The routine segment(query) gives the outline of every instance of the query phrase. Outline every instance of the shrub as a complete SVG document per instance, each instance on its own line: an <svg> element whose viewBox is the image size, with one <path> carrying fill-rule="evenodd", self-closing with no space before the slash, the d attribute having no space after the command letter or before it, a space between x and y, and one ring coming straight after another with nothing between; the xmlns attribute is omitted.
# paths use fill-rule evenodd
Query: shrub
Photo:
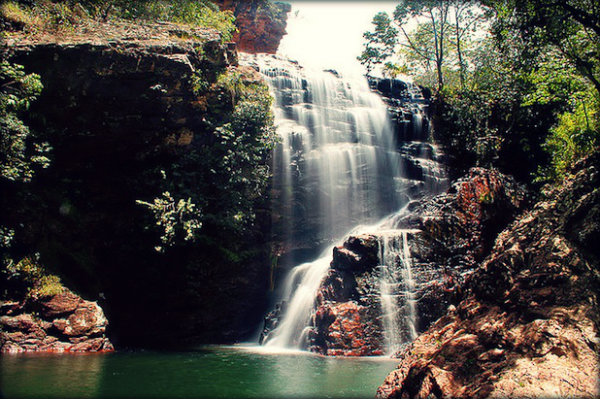
<svg viewBox="0 0 600 399"><path fill-rule="evenodd" d="M569 168L578 160L592 153L600 144L600 115L598 111L600 104L596 97L590 94L577 102L572 111L565 112L559 115L557 125L551 128L543 148L549 153L551 161L549 167L541 168L538 174L538 181L562 180Z"/></svg>
<svg viewBox="0 0 600 399"><path fill-rule="evenodd" d="M7 265L3 271L3 277L7 282L6 286L10 292L4 292L2 296L16 299L30 299L34 300L55 295L63 292L65 289L58 276L49 273L39 262L39 255L25 257L18 262L13 262Z"/></svg>
<svg viewBox="0 0 600 399"><path fill-rule="evenodd" d="M34 24L34 18L32 14L29 10L15 2L11 1L7 1L0 5L0 14L3 19L11 24L16 27L21 29L26 26Z"/></svg>
<svg viewBox="0 0 600 399"><path fill-rule="evenodd" d="M0 14L4 20L8 21L11 25L28 33L35 33L39 31L59 31L72 30L75 26L88 19L88 16L83 8L76 3L42 1L36 2L30 5L22 5L13 1L8 1L3 3L0 9Z"/></svg>
<svg viewBox="0 0 600 399"><path fill-rule="evenodd" d="M32 178L34 171L34 164L46 168L50 162L46 155L49 149L47 143L35 142L35 137L20 118L23 112L27 111L32 101L36 99L43 88L39 76L35 74L25 74L23 66L4 61L0 63L0 177L6 179L14 181L28 181Z"/></svg>
<svg viewBox="0 0 600 399"><path fill-rule="evenodd" d="M135 20L162 21L181 23L199 27L211 28L220 32L223 41L230 41L236 30L234 23L235 18L231 12L227 11L221 12L213 2L206 0L176 0L172 1L158 0L141 1L137 0L88 0L81 2L93 15L107 17L110 10L114 11L118 17Z"/></svg>
<svg viewBox="0 0 600 399"><path fill-rule="evenodd" d="M154 214L156 225L162 227L161 241L163 245L154 247L157 252L163 252L165 246L173 246L177 235L184 234L184 241L194 240L196 231L200 229L203 224L200 222L201 214L196 205L191 202L191 198L175 200L169 192L164 192L161 197L154 199L152 203L139 200L135 202L146 207Z"/></svg>

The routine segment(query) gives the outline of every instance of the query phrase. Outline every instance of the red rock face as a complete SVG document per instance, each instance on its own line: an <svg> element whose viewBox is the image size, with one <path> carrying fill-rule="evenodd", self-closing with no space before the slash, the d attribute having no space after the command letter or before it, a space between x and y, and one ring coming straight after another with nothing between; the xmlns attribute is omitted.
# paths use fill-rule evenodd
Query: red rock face
<svg viewBox="0 0 600 399"><path fill-rule="evenodd" d="M291 10L291 6L286 3L274 3L262 0L245 1L225 0L217 0L216 2L222 10L228 10L232 11L236 18L236 24L238 31L233 39L240 51L252 53L276 53L280 42L282 38L286 33L285 29L287 24L287 13Z"/></svg>
<svg viewBox="0 0 600 399"><path fill-rule="evenodd" d="M331 269L321 285L317 297L317 308L312 322L313 327L309 334L309 350L329 356L378 356L383 355L383 338L378 308L378 303L372 301L370 296L360 296L357 289L358 285L357 281L361 281L367 278L378 263L378 242L376 237L371 235L362 235L351 237L341 246L334 249Z"/></svg>
<svg viewBox="0 0 600 399"><path fill-rule="evenodd" d="M0 353L37 352L87 352L110 351L115 350L105 334L108 323L100 306L95 302L87 301L69 291L63 293L42 299L35 303L27 303L28 310L24 309L23 304L15 303L3 303L0 309Z"/></svg>

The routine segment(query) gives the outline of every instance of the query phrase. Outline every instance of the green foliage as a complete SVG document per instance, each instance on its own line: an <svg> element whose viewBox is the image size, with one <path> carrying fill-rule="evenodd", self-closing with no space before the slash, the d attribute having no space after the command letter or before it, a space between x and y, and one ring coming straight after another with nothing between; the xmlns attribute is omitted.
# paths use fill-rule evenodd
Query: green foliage
<svg viewBox="0 0 600 399"><path fill-rule="evenodd" d="M571 164L597 147L593 117L597 112L597 102L590 93L598 90L600 8L586 0L554 2L544 0L514 1L481 1L483 8L478 10L470 3L449 2L443 7L448 7L445 33L442 37L443 8L442 3L403 1L397 9L395 17L404 36L400 54L419 84L438 87L434 116L435 136L446 148L451 160L459 173L474 165L500 168L503 172L515 175L519 180L531 182L537 172L537 182L560 178ZM479 26L491 27L490 35L473 36L473 30ZM422 18L409 33L403 27L416 15ZM492 15L488 6L496 12Z"/></svg>
<svg viewBox="0 0 600 399"><path fill-rule="evenodd" d="M549 130L556 122L558 113L566 111L573 88L580 87L578 78L569 73L569 67L565 68L565 59L550 50L526 63L519 48L524 44L516 39L501 49L494 38L489 37L481 42L481 48L470 55L473 68L463 89L458 86L448 86L437 99L436 128L435 136L445 145L460 173L474 165L499 168L523 181L530 181L540 165L547 163L547 154L541 149ZM560 64L564 72L555 74L548 72L558 70Z"/></svg>
<svg viewBox="0 0 600 399"><path fill-rule="evenodd" d="M200 219L202 215L195 205L191 202L191 198L175 200L169 192L163 192L161 197L154 199L152 203L139 200L135 203L145 206L153 213L156 220L156 225L161 227L163 231L161 237L162 246L154 247L159 252L164 252L164 246L173 246L179 229L184 236L184 241L194 240L194 235L202 226Z"/></svg>
<svg viewBox="0 0 600 399"><path fill-rule="evenodd" d="M65 288L58 277L49 273L39 262L39 255L25 257L18 262L12 262L5 267L2 271L2 280L6 280L6 290L2 293L2 297L19 298L35 300L55 295L63 292Z"/></svg>
<svg viewBox="0 0 600 399"><path fill-rule="evenodd" d="M153 211L155 221L161 228L161 248L182 244L186 240L192 240L217 234L240 234L248 230L254 222L256 206L263 201L269 176L268 160L275 141L271 103L272 99L265 84L251 83L235 70L225 70L211 86L201 75L191 81L192 88L197 89L202 86L198 94L208 96L211 114L207 115L207 133L195 138L190 146L179 157L177 161L165 167L163 185L164 197L155 199L153 203L137 201ZM219 243L221 252L227 254L227 243ZM184 210L183 217L179 217L178 210ZM178 202L173 198L188 198ZM186 228L186 221L192 221Z"/></svg>
<svg viewBox="0 0 600 399"><path fill-rule="evenodd" d="M72 0L56 2L47 1L34 2L31 6L21 5L14 1L6 1L0 7L0 15L6 20L30 33L34 33L42 31L57 31L72 30L79 24L93 18L107 20L110 16L121 18L144 21L163 21L186 24L196 27L216 29L221 35L221 39L225 42L231 40L236 31L234 23L235 18L230 11L221 12L215 4L208 0L176 0L172 1L162 0Z"/></svg>
<svg viewBox="0 0 600 399"><path fill-rule="evenodd" d="M199 27L212 28L220 32L222 41L226 42L231 40L236 31L234 23L235 18L231 12L227 11L221 12L215 4L208 0L176 0L172 1L160 0L150 0L146 1L134 0L87 0L82 2L93 15L105 18L112 12L123 18L136 20L161 21L180 23Z"/></svg>
<svg viewBox="0 0 600 399"><path fill-rule="evenodd" d="M230 71L227 77L221 78L221 84L225 83L229 90L237 93L238 101L227 121L214 129L215 145L212 150L211 165L211 181L218 182L219 207L225 205L225 209L219 209L217 218L212 221L224 228L238 230L254 220L253 206L263 195L269 175L268 158L275 143L275 133L273 125L273 118L270 107L272 99L265 84L245 84L240 77Z"/></svg>
<svg viewBox="0 0 600 399"><path fill-rule="evenodd" d="M573 110L559 115L558 124L551 129L544 145L545 150L550 154L551 162L549 166L540 168L537 181L561 181L570 167L578 160L590 154L600 146L600 104L597 97L590 95L577 101Z"/></svg>
<svg viewBox="0 0 600 399"><path fill-rule="evenodd" d="M29 11L17 3L13 1L7 1L0 4L0 14L2 18L10 23L19 27L23 27L27 25L31 25L33 23L32 16Z"/></svg>
<svg viewBox="0 0 600 399"><path fill-rule="evenodd" d="M367 68L367 75L370 74L375 66L384 62L394 54L394 49L397 43L397 29L392 26L392 21L386 12L380 12L375 15L372 21L375 30L366 32L362 35L365 40L364 49L358 60Z"/></svg>
<svg viewBox="0 0 600 399"><path fill-rule="evenodd" d="M500 43L513 40L517 37L528 45L523 48L523 58L527 58L531 53L549 46L562 54L594 88L600 96L600 4L595 0L568 0L564 1L542 0L489 0L484 1L496 9L498 17L495 22L495 33Z"/></svg>
<svg viewBox="0 0 600 399"><path fill-rule="evenodd" d="M428 70L434 67L437 77L437 90L440 91L444 85L443 69L446 62L448 38L450 27L448 18L452 2L431 0L403 0L396 8L394 12L394 19L403 35L403 39L400 44L424 63ZM417 25L416 33L412 35L407 30L410 21L416 18L420 18L425 20Z"/></svg>
<svg viewBox="0 0 600 399"><path fill-rule="evenodd" d="M40 93L43 87L39 76L35 74L26 74L22 66L3 61L0 64L0 178L16 181L29 181L33 177L35 164L46 168L49 164L49 159L45 156L49 149L46 143L36 142L33 134L20 118Z"/></svg>
<svg viewBox="0 0 600 399"><path fill-rule="evenodd" d="M28 33L37 33L43 31L64 31L71 30L77 25L89 18L84 9L75 2L52 2L47 0L45 1L33 2L28 6L20 4L14 1L5 1L0 7L0 16L14 26Z"/></svg>

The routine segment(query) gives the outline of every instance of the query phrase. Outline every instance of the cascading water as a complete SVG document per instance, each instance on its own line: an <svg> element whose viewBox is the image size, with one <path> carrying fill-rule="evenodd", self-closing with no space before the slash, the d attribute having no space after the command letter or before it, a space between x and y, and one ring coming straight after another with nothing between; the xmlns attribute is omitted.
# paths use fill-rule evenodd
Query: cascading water
<svg viewBox="0 0 600 399"><path fill-rule="evenodd" d="M398 351L404 343L414 340L417 335L417 321L415 291L415 283L412 270L412 260L408 240L408 234L415 231L409 230L378 231L380 254L379 258L381 262L380 297L387 353L392 354Z"/></svg>
<svg viewBox="0 0 600 399"><path fill-rule="evenodd" d="M267 79L275 97L274 112L280 143L274 154L273 205L275 240L281 243L282 252L292 252L297 248L309 248L321 254L315 261L303 263L289 271L280 299L284 304L276 328L264 338L263 345L284 348L306 348L306 329L310 324L319 285L328 271L334 244L339 246L347 235L361 230L352 227L371 224L400 209L416 191L426 189L439 174L436 164L431 162L432 150L423 151L424 143L397 143L388 107L377 94L372 91L365 77L341 78L336 71L307 71L295 63L272 56L257 55L243 61L258 69ZM404 334L386 333L389 348L393 348L415 336L415 319L414 300L411 296L411 274L406 233L382 243L381 262L384 266L381 281L381 300L386 331L402 329L398 314L408 312L410 320ZM423 134L421 99L413 99L411 117L416 121L409 126L420 131L414 135L420 138ZM397 271L396 261L385 257L401 258L402 267ZM394 298L405 297L403 304ZM331 245L323 251L323 243Z"/></svg>

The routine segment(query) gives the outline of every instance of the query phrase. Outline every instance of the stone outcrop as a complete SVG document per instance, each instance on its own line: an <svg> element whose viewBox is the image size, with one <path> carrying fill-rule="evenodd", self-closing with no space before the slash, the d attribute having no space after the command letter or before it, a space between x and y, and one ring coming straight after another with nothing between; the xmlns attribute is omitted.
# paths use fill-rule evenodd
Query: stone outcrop
<svg viewBox="0 0 600 399"><path fill-rule="evenodd" d="M396 79L368 77L368 82L371 90L378 94L387 106L389 116L394 129L394 138L398 152L402 155L402 169L407 178L403 182L404 190L409 198L419 198L424 191L437 192L448 187L447 157L439 146L432 144L430 112L431 102L431 90L408 81Z"/></svg>
<svg viewBox="0 0 600 399"><path fill-rule="evenodd" d="M466 176L456 181L446 193L425 201L416 201L408 205L408 213L396 222L399 228L419 230L410 242L414 273L417 280L417 310L419 326L417 330L422 331L444 314L446 308L460 300L462 293L462 283L489 251L496 237L528 203L528 193L512 179L496 171L473 167Z"/></svg>
<svg viewBox="0 0 600 399"><path fill-rule="evenodd" d="M222 10L227 10L232 11L236 19L235 23L238 29L233 39L240 51L252 53L266 53L275 54L282 38L286 33L285 29L287 24L287 14L291 9L290 3L277 2L273 2L266 0L253 0L249 1L231 0L216 0L216 2Z"/></svg>
<svg viewBox="0 0 600 399"><path fill-rule="evenodd" d="M0 352L4 353L37 352L86 352L113 351L113 346L105 334L108 323L103 311L96 302L87 301L67 290L63 292L59 294L33 301L12 302L8 301L0 302Z"/></svg>
<svg viewBox="0 0 600 399"><path fill-rule="evenodd" d="M391 120L394 122L396 129L396 135L400 143L407 141L420 141L425 142L429 140L429 126L430 122L428 117L431 94L430 90L412 83L398 79L368 77L370 87L374 92L378 93L387 105ZM415 129L413 126L417 117L421 119L422 129Z"/></svg>
<svg viewBox="0 0 600 399"><path fill-rule="evenodd" d="M416 296L417 331L422 331L444 314L448 307L456 305L462 297L462 283L482 259L491 246L496 236L527 203L525 191L511 179L497 172L480 168L472 168L468 175L458 181L444 194L415 201L408 205L408 212L401 213L392 221L395 231L404 231L410 252L413 276L416 282ZM321 285L317 297L317 306L312 329L309 335L309 349L320 354L352 356L379 355L385 353L379 286L382 242L389 241L389 233L349 237L342 246L334 248L331 269Z"/></svg>
<svg viewBox="0 0 600 399"><path fill-rule="evenodd" d="M342 246L334 248L331 268L321 285L317 294L316 310L309 335L309 350L329 356L370 356L383 355L383 336L377 298L372 295L374 268L380 263L378 258L379 248L377 237L370 235L348 237Z"/></svg>
<svg viewBox="0 0 600 399"><path fill-rule="evenodd" d="M598 386L600 342L598 338L599 314L597 294L600 281L598 243L600 239L600 174L598 170L600 155L596 154L578 164L570 177L559 187L548 192L546 198L522 215L498 236L491 252L462 285L465 293L461 302L446 313L399 355L400 365L387 378L376 394L380 398L467 397L472 398L495 397L598 397Z"/></svg>

